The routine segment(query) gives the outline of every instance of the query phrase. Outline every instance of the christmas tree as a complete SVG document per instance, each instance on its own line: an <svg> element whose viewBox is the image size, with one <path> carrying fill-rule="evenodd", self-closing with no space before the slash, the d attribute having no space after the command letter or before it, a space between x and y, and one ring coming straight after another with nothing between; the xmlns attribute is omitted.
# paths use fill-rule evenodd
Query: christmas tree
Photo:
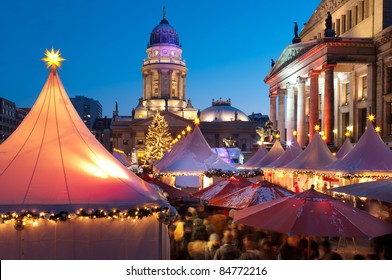
<svg viewBox="0 0 392 280"><path fill-rule="evenodd" d="M143 165L147 167L150 166L153 162L162 158L165 152L171 148L172 141L172 137L168 130L168 124L165 120L164 117L157 112L154 117L148 129L146 137L144 153L143 159Z"/></svg>

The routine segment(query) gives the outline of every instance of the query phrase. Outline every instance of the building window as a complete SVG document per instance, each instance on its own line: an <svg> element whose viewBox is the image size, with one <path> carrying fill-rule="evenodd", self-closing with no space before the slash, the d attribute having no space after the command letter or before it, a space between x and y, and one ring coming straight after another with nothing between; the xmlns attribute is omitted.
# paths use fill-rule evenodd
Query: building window
<svg viewBox="0 0 392 280"><path fill-rule="evenodd" d="M368 85L368 81L367 76L363 76L361 77L362 85L362 100L366 100L367 98Z"/></svg>
<svg viewBox="0 0 392 280"><path fill-rule="evenodd" d="M144 143L143 139L137 139L137 145L143 145Z"/></svg>
<svg viewBox="0 0 392 280"><path fill-rule="evenodd" d="M348 11L347 12L347 30L351 29L352 27L352 11L350 10Z"/></svg>
<svg viewBox="0 0 392 280"><path fill-rule="evenodd" d="M388 93L392 93L392 67L390 67L387 69L387 73L388 77L389 78L387 83L388 87Z"/></svg>
<svg viewBox="0 0 392 280"><path fill-rule="evenodd" d="M343 130L346 131L347 129L348 126L349 128L350 124L350 117L349 113L343 113L342 116L342 120Z"/></svg>
<svg viewBox="0 0 392 280"><path fill-rule="evenodd" d="M347 28L346 30L347 24L346 19L346 15L342 15L341 20L341 30L342 30L341 32L342 34L346 32Z"/></svg>
<svg viewBox="0 0 392 280"><path fill-rule="evenodd" d="M343 87L342 104L343 106L348 105L350 100L350 83L345 83L344 85L343 83Z"/></svg>
<svg viewBox="0 0 392 280"><path fill-rule="evenodd" d="M358 110L358 139L365 131L367 120L367 109L365 108Z"/></svg>
<svg viewBox="0 0 392 280"><path fill-rule="evenodd" d="M336 36L340 36L341 24L340 25L341 20L340 19L336 19L336 27L335 32L336 30Z"/></svg>
<svg viewBox="0 0 392 280"><path fill-rule="evenodd" d="M365 1L360 1L359 4L359 20L362 21L365 19Z"/></svg>
<svg viewBox="0 0 392 280"><path fill-rule="evenodd" d="M387 102L386 105L386 132L388 135L392 135L392 102Z"/></svg>
<svg viewBox="0 0 392 280"><path fill-rule="evenodd" d="M129 145L129 140L127 139L123 139L123 145Z"/></svg>
<svg viewBox="0 0 392 280"><path fill-rule="evenodd" d="M358 5L356 5L353 9L353 13L352 24L353 26L357 25L358 21Z"/></svg>

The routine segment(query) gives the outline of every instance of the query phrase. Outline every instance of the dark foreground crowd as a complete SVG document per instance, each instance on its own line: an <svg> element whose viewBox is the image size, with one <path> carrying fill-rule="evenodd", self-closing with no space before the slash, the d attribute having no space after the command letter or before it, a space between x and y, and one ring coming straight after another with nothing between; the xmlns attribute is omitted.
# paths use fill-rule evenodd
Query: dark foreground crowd
<svg viewBox="0 0 392 280"><path fill-rule="evenodd" d="M294 235L290 236L284 234L273 232L268 232L263 230L234 223L231 217L231 213L218 210L214 211L210 209L206 210L205 206L200 206L196 209L191 207L185 212L180 213L176 221L169 226L169 231L171 250L171 259L192 260L233 260L237 259L244 260L341 260L345 257L334 251L336 245L332 247L331 243L336 244L338 240L326 237L322 238L316 238L305 236ZM367 253L350 256L350 259L364 260L369 259L373 260L378 259L392 259L392 235L381 237L373 240L372 246Z"/></svg>

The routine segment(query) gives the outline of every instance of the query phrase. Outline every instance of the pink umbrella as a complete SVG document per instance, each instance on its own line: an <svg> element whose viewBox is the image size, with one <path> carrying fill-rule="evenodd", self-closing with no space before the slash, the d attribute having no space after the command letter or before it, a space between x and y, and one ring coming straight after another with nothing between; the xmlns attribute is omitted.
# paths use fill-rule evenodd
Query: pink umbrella
<svg viewBox="0 0 392 280"><path fill-rule="evenodd" d="M246 187L252 185L252 182L244 178L240 177L233 176L229 178L228 178L208 187L204 189L193 194L193 196L199 198L203 200L209 200L215 197L227 194L238 190Z"/></svg>
<svg viewBox="0 0 392 280"><path fill-rule="evenodd" d="M284 188L266 181L259 181L257 183L234 192L208 200L210 205L228 208L242 209L251 206L260 204L274 200L283 197L289 196L294 194L294 193Z"/></svg>
<svg viewBox="0 0 392 280"><path fill-rule="evenodd" d="M292 234L316 236L326 236L366 238L370 238L387 234L392 233L392 225L372 216L368 213L353 207L324 194L320 193L313 189L311 189L293 196L280 198L266 203L254 206L235 212L234 217L235 222L247 225L259 227L268 230Z"/></svg>

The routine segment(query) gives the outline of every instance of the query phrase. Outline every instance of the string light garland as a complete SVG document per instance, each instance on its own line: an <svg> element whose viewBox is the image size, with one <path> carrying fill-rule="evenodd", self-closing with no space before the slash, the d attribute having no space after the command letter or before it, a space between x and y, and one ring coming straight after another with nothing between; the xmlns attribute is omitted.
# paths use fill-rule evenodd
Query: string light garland
<svg viewBox="0 0 392 280"><path fill-rule="evenodd" d="M148 207L132 209L123 211L118 209L114 209L107 211L100 209L97 210L91 209L86 210L82 208L74 212L63 211L57 212L39 212L27 210L19 213L13 211L1 214L0 217L0 224L5 224L14 223L15 229L22 230L25 226L30 224L34 226L38 225L39 221L46 220L56 222L65 222L74 219L94 219L125 220L130 220L134 221L149 217L157 213L160 220L165 220L172 216L174 211L167 207L160 207L156 206L154 207Z"/></svg>
<svg viewBox="0 0 392 280"><path fill-rule="evenodd" d="M228 178L234 176L245 178L255 177L257 176L261 176L264 174L262 170L261 169L249 170L239 171L241 172L235 171L224 171L220 169L211 169L204 172L204 174L205 176L210 178L214 176L217 177L221 177Z"/></svg>

